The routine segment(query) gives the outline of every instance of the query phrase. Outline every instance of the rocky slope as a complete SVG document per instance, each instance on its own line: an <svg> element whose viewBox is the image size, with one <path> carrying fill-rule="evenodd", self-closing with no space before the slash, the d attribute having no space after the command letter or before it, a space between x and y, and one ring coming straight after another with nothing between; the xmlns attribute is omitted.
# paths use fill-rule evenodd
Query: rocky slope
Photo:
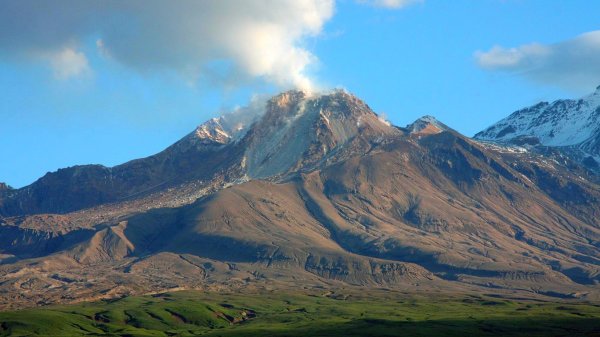
<svg viewBox="0 0 600 337"><path fill-rule="evenodd" d="M2 199L0 234L0 296L3 307L72 301L177 288L264 288L344 285L454 291L520 292L521 296L600 297L600 187L595 176L575 162L551 160L540 154L486 142L481 143L463 136L432 117L424 117L404 128L396 127L379 118L363 101L343 91L311 96L293 90L273 97L256 112L212 119L160 154L111 168L79 167L51 173L26 188L7 191Z"/></svg>

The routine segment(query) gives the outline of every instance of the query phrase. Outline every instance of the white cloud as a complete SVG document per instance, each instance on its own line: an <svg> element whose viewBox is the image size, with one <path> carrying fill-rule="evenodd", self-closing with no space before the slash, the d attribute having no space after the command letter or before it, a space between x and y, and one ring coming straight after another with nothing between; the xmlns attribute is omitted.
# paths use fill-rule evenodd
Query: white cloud
<svg viewBox="0 0 600 337"><path fill-rule="evenodd" d="M55 79L64 80L92 73L89 67L88 61L85 55L81 52L79 52L71 48L66 48L58 52L48 55L49 60L54 72Z"/></svg>
<svg viewBox="0 0 600 337"><path fill-rule="evenodd" d="M5 0L0 3L0 56L44 56L49 60L58 78L70 78L88 70L89 66L81 47L89 41L97 41L98 52L139 71L174 70L189 78L205 78L234 85L259 78L282 87L309 87L313 84L308 75L309 68L318 60L306 47L307 39L319 35L324 25L333 16L334 0L243 0L187 0L169 1L157 0L101 1L59 0L44 2L33 0Z"/></svg>
<svg viewBox="0 0 600 337"><path fill-rule="evenodd" d="M485 52L479 51L475 53L475 58L479 66L485 69L509 72L540 83L556 85L569 89L581 91L591 91L600 83L600 30L586 33L569 40L553 44L546 45L534 43L512 48L505 48L497 45Z"/></svg>
<svg viewBox="0 0 600 337"><path fill-rule="evenodd" d="M0 58L18 59L29 58L36 59L43 58L51 64L56 78L67 79L91 72L89 61L92 52L141 72L158 71L177 71L189 82L202 80L230 87L246 84L257 79L285 88L297 87L307 89L315 85L310 73L319 60L309 49L311 39L322 34L325 24L334 14L335 0L180 0L176 1L154 0L57 0L49 1L27 0L2 0L0 4ZM396 9L421 0L356 0L357 2L379 7ZM96 51L89 48L96 41Z"/></svg>
<svg viewBox="0 0 600 337"><path fill-rule="evenodd" d="M527 63L534 64L537 59L547 57L551 52L550 48L544 46L539 44L532 44L528 45L525 45L518 48L512 48L508 49L498 46L494 46L489 52L477 52L476 54L477 60L480 66L491 69L498 68L504 68L519 67Z"/></svg>
<svg viewBox="0 0 600 337"><path fill-rule="evenodd" d="M424 0L358 0L359 3L363 3L371 5L375 7L385 8L390 9L399 9L404 7L418 2L422 2Z"/></svg>

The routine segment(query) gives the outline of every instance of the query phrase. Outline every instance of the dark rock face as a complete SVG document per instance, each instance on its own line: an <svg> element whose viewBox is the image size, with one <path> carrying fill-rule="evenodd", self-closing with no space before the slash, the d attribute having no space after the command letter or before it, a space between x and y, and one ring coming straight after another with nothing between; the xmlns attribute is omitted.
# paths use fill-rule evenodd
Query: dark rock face
<svg viewBox="0 0 600 337"><path fill-rule="evenodd" d="M263 105L264 113L239 120L231 116L211 120L159 154L110 168L94 165L73 167L50 173L23 189L0 188L0 299L9 298L15 287L29 286L19 303L26 304L42 296L49 302L64 298L67 291L77 300L103 289L116 289L128 293L145 292L177 287L235 287L238 279L247 287L270 283L318 285L328 279L357 286L406 287L515 291L569 297L598 298L600 252L600 179L578 163L550 146L532 152L512 145L473 141L427 115L403 129L391 125L375 114L363 101L343 91L315 97L293 91L277 95ZM537 144L531 137L523 136L521 146Z"/></svg>
<svg viewBox="0 0 600 337"><path fill-rule="evenodd" d="M20 189L6 191L0 203L0 215L8 216L44 213L57 213L61 214L99 205L139 198L186 182L200 180L209 180L217 173L226 171L241 160L234 147L225 151L213 144L193 146L185 138L157 155L136 160L110 168L99 165L89 165L70 167L47 174L32 184Z"/></svg>

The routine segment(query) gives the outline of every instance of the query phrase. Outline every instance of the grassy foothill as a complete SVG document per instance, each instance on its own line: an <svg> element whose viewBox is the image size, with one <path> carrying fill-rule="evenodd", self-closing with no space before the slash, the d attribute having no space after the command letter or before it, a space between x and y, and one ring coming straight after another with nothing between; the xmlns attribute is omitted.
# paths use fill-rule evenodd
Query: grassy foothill
<svg viewBox="0 0 600 337"><path fill-rule="evenodd" d="M463 295L450 296L434 295L430 296L380 292L371 294L335 292L305 294L295 293L229 294L194 291L177 292L126 298L115 300L55 306L0 313L0 336L235 336L529 336L600 336L600 305L576 302L550 302L535 300L512 300L494 297Z"/></svg>

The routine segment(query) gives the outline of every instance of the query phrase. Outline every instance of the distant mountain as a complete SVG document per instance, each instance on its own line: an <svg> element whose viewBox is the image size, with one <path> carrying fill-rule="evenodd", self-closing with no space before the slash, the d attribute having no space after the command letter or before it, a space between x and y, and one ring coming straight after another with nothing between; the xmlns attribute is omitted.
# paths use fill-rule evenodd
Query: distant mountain
<svg viewBox="0 0 600 337"><path fill-rule="evenodd" d="M426 135L431 134L435 134L451 130L449 127L438 121L435 117L431 116L423 116L407 126L406 128L410 134L415 134Z"/></svg>
<svg viewBox="0 0 600 337"><path fill-rule="evenodd" d="M600 164L600 85L594 93L577 100L558 100L552 103L542 102L535 105L515 112L506 118L491 126L485 130L476 134L475 139L529 146L543 146L557 148L579 160L591 168L597 169Z"/></svg>
<svg viewBox="0 0 600 337"><path fill-rule="evenodd" d="M363 101L342 90L316 96L291 90L256 105L207 122L159 154L113 167L79 166L50 173L29 186L0 193L0 269L0 308L120 296L175 288L274 289L280 287L365 286L434 291L515 292L528 296L600 298L600 188L597 177L574 161L549 159L546 155L514 146L471 140L428 115L405 127L393 126L372 111Z"/></svg>

